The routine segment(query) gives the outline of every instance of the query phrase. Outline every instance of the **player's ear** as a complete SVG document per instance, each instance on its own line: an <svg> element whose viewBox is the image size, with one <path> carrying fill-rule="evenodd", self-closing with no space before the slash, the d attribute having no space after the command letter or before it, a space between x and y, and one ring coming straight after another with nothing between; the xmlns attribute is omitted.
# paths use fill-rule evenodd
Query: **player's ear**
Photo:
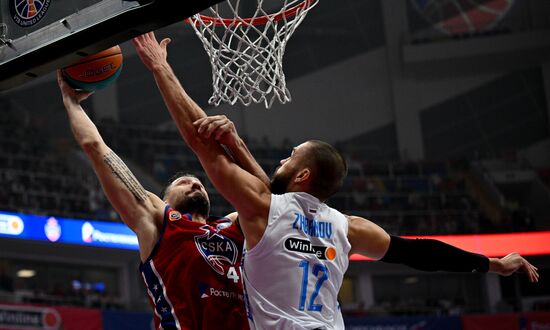
<svg viewBox="0 0 550 330"><path fill-rule="evenodd" d="M311 170L308 168L304 168L298 172L294 180L295 183L303 183L310 179L311 175Z"/></svg>

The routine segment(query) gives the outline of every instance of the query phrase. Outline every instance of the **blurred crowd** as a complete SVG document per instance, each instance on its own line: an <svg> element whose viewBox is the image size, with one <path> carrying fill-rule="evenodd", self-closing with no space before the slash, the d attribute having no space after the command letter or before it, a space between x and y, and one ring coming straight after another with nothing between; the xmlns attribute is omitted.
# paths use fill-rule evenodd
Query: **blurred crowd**
<svg viewBox="0 0 550 330"><path fill-rule="evenodd" d="M371 219L393 234L437 234L470 233L522 230L531 230L535 227L527 209L518 206L500 222L490 219L473 196L471 189L473 177L469 172L467 161L426 161L422 162L372 161L365 160L360 154L355 153L348 157L349 174L341 191L327 202L331 205L350 214L355 214ZM102 220L120 221L107 201L95 176L70 138L60 143L49 140L41 130L41 123L12 111L8 108L0 120L0 144L3 151L0 155L0 184L5 188L0 191L0 210ZM211 196L212 214L227 214L233 209L215 190L204 175L200 164L192 152L183 142L178 132L171 126L166 128L120 125L106 120L97 126L107 143L124 159L140 167L144 173L150 173L160 188L173 173L182 170L197 174L204 181ZM281 159L287 157L292 145L288 139L277 145L271 143L267 137L252 139L244 137L252 152L268 174L272 173ZM539 171L541 176L548 184L548 169Z"/></svg>
<svg viewBox="0 0 550 330"><path fill-rule="evenodd" d="M371 157L355 152L347 153L344 147L343 153L347 158L349 173L342 190L327 202L346 213L363 216L375 222L389 232L398 235L457 234L535 230L535 220L529 209L514 201L509 201L503 217L496 219L490 216L475 193L476 179L468 160L444 161L371 161ZM70 136L56 141L48 137L39 118L30 117L6 107L0 119L0 178L0 210L61 217L121 221L108 202L91 168ZM105 140L123 159L151 177L160 188L173 173L181 170L197 174L209 191L213 214L226 214L232 211L231 207L215 190L204 174L200 164L192 152L184 143L174 127L157 128L122 125L107 121L99 124L98 128ZM30 285L15 281L4 272L0 272L0 301L79 306L109 309L122 308L115 294L86 285L57 287ZM400 299L399 303L387 300L377 302L374 309L359 305L344 309L347 315L406 315L427 314L452 315L470 311L464 302L450 300ZM245 141L260 164L268 174L272 173L282 159L287 157L293 146L289 139L277 144L270 142L269 137L249 138L244 137ZM539 178L550 188L550 169L538 169ZM503 302L501 311L514 310L512 306ZM547 309L548 303L542 300L535 308ZM346 146L346 141L340 141L338 147Z"/></svg>

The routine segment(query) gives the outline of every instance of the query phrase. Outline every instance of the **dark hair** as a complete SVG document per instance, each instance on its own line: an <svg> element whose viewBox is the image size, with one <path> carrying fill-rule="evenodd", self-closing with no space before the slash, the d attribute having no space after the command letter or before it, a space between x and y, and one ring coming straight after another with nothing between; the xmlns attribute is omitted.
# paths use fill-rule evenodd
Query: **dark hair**
<svg viewBox="0 0 550 330"><path fill-rule="evenodd" d="M199 179L196 175L182 171L178 171L168 179L167 183L166 183L161 192L161 198L164 200L168 191L169 186L176 180L182 177L190 177Z"/></svg>
<svg viewBox="0 0 550 330"><path fill-rule="evenodd" d="M338 150L331 145L325 142L317 140L310 140L307 157L309 165L312 167L312 178L310 186L310 193L322 201L326 200L338 191L342 186L347 173L347 165L345 160Z"/></svg>

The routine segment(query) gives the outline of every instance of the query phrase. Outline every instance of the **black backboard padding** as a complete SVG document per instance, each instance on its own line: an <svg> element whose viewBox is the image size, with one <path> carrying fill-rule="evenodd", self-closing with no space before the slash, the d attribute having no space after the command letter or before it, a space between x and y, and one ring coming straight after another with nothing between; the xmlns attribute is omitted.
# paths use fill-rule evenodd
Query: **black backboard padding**
<svg viewBox="0 0 550 330"><path fill-rule="evenodd" d="M83 57L76 52L92 54L123 42L142 34L183 20L223 0L139 0L139 6L119 14L110 19L96 23L66 36L52 43L30 49L28 40L14 40L11 45L5 45L1 47L11 47L14 51L0 61L0 90L7 90L74 62Z"/></svg>

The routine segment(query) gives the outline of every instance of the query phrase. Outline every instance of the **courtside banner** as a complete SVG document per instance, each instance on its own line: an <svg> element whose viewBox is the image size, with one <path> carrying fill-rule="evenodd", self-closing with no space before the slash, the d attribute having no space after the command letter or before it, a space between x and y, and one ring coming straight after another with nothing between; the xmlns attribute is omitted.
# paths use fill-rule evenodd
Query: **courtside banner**
<svg viewBox="0 0 550 330"><path fill-rule="evenodd" d="M103 326L103 330L121 330L125 329L138 330L155 330L152 313L141 312L123 311L119 311L103 310L102 313Z"/></svg>
<svg viewBox="0 0 550 330"><path fill-rule="evenodd" d="M42 306L16 305L0 304L0 329L27 330L68 330L72 329L85 330L102 330L102 322L100 310L88 308L49 306L51 307Z"/></svg>
<svg viewBox="0 0 550 330"><path fill-rule="evenodd" d="M345 323L347 330L437 330L441 329L450 330L462 330L462 324L460 316L444 316L440 317L420 316L418 317L368 317L346 318Z"/></svg>
<svg viewBox="0 0 550 330"><path fill-rule="evenodd" d="M515 313L503 313L505 314L481 315L483 314L475 315L465 315L462 317L463 325L463 330L520 330L519 324L520 325L519 314ZM526 328L522 328L521 330L527 330Z"/></svg>
<svg viewBox="0 0 550 330"><path fill-rule="evenodd" d="M546 312L530 312L528 313L522 313L520 316L520 329L533 330L546 330L550 329L550 313Z"/></svg>
<svg viewBox="0 0 550 330"><path fill-rule="evenodd" d="M121 223L62 218L47 216L40 216L6 212L0 212L0 237L6 237L44 241L56 243L64 243L93 246L134 250L138 250L138 243L136 235L125 225Z"/></svg>
<svg viewBox="0 0 550 330"><path fill-rule="evenodd" d="M61 316L62 325L58 330L69 330L73 329L78 330L103 330L102 319L102 315L101 310L97 309L90 308L72 307L56 306L52 308L58 311ZM119 330L125 330L124 328Z"/></svg>
<svg viewBox="0 0 550 330"><path fill-rule="evenodd" d="M63 218L44 216L29 215L18 213L0 212L0 237L7 237L94 246L134 250L138 250L138 243L136 235L125 225L121 223ZM507 233L499 234L455 235L425 236L404 236L410 238L437 239L468 251L483 254L490 257L501 257L511 252L517 252L524 256L543 255L550 254L550 231L538 232ZM358 255L353 255L350 260L369 260L371 259Z"/></svg>
<svg viewBox="0 0 550 330"><path fill-rule="evenodd" d="M37 329L55 330L60 329L62 322L61 316L55 309L43 307L24 306L6 305L0 305L0 329Z"/></svg>
<svg viewBox="0 0 550 330"><path fill-rule="evenodd" d="M550 231L542 232L527 232L513 233L493 234L459 235L421 236L403 236L406 238L436 239L465 250L485 255L489 257L501 257L513 252L517 252L523 256L544 255L550 254ZM351 260L369 260L371 259L358 255L352 255Z"/></svg>

